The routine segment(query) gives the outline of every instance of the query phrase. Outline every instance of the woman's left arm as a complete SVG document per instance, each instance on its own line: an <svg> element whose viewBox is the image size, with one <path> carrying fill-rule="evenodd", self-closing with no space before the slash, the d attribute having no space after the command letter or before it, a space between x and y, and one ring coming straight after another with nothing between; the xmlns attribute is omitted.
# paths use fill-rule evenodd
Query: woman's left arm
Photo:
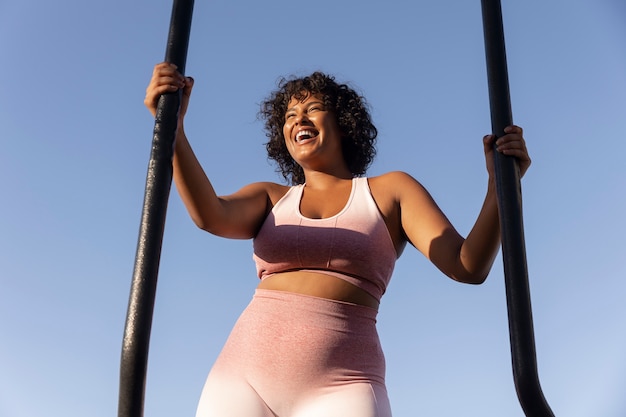
<svg viewBox="0 0 626 417"><path fill-rule="evenodd" d="M531 163L523 136L523 129L518 126L510 126L505 129L505 135L496 140L495 135L488 135L483 138L484 151L489 178L487 193L483 206L472 229L463 243L460 250L459 258L464 270L471 273L462 282L481 284L487 278L499 249L501 240L495 179L494 154L494 140L496 151L508 156L517 157L521 177L525 174Z"/></svg>
<svg viewBox="0 0 626 417"><path fill-rule="evenodd" d="M403 181L398 198L400 205L402 228L408 240L446 275L459 282L477 284L484 282L492 266L500 245L500 232L495 181L495 171L493 159L494 145L497 152L518 158L521 176L525 173L531 162L526 148L522 129L516 125L505 128L505 135L496 140L493 135L486 135L483 141L487 167L489 176L487 192L482 208L473 227L467 237L463 238L448 220L424 188L415 181Z"/></svg>

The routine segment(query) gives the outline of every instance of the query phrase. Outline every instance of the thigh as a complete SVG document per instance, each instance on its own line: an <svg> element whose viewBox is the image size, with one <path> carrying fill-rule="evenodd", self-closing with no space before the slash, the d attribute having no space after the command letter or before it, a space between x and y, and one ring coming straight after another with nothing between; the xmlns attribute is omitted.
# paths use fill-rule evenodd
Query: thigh
<svg viewBox="0 0 626 417"><path fill-rule="evenodd" d="M329 387L298 406L291 417L344 417L348 416L353 417L391 417L391 410L386 390L383 384L360 382L333 387Z"/></svg>
<svg viewBox="0 0 626 417"><path fill-rule="evenodd" d="M196 417L276 417L258 394L248 383L243 380L214 378L210 375L205 384L196 412Z"/></svg>

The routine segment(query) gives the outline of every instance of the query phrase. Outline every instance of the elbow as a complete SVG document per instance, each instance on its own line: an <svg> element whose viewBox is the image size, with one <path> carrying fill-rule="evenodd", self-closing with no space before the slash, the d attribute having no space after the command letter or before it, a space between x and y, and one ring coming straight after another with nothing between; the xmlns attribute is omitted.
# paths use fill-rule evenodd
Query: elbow
<svg viewBox="0 0 626 417"><path fill-rule="evenodd" d="M202 230L214 235L221 236L224 232L225 222L220 214L215 212L209 212L195 209L193 210L188 208L188 212L195 226Z"/></svg>
<svg viewBox="0 0 626 417"><path fill-rule="evenodd" d="M192 214L191 218L196 227L204 231L214 235L220 236L221 231L219 226L213 222L209 221L201 216L193 216Z"/></svg>
<svg viewBox="0 0 626 417"><path fill-rule="evenodd" d="M223 237L227 236L226 232L223 230L224 228L214 222L210 222L199 219L193 219L195 225L200 229L213 235Z"/></svg>
<svg viewBox="0 0 626 417"><path fill-rule="evenodd" d="M232 239L252 239L256 234L240 223L230 223L224 220L222 221L206 221L206 219L195 219L194 217L193 221L198 228L215 236Z"/></svg>
<svg viewBox="0 0 626 417"><path fill-rule="evenodd" d="M209 222L200 215L199 214L190 212L189 214L191 219L195 225L197 227L202 230L210 232L211 226Z"/></svg>
<svg viewBox="0 0 626 417"><path fill-rule="evenodd" d="M493 258L487 260L464 257L460 255L457 259L456 266L456 271L454 279L460 282L469 284L478 285L483 284L486 280L491 270L493 263Z"/></svg>
<svg viewBox="0 0 626 417"><path fill-rule="evenodd" d="M451 275L451 278L458 282L462 283L475 285L479 285L483 284L486 280L489 274L490 270L482 271L472 271L462 268L460 272Z"/></svg>
<svg viewBox="0 0 626 417"><path fill-rule="evenodd" d="M484 283L486 281L487 277L486 275L468 275L466 276L458 277L460 276L454 276L451 278L458 282L466 284L476 285L480 285Z"/></svg>
<svg viewBox="0 0 626 417"><path fill-rule="evenodd" d="M487 278L487 274L484 275L480 274L478 275L472 276L470 279L465 281L465 283L475 285L479 285L483 284L486 280Z"/></svg>

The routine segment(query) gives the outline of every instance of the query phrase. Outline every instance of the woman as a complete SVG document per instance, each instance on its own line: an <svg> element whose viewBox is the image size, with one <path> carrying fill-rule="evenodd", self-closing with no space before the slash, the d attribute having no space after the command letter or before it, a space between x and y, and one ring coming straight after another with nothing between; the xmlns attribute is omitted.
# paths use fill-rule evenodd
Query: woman
<svg viewBox="0 0 626 417"><path fill-rule="evenodd" d="M159 95L184 89L173 162L175 185L194 222L202 229L225 238L253 238L254 258L261 281L251 302L240 317L207 379L197 411L197 417L389 417L391 413L384 380L385 365L375 325L378 306L397 259L409 241L446 275L458 282L480 284L486 279L499 247L499 224L494 180L493 151L495 137L487 134L483 141L489 178L485 201L474 226L466 239L458 233L421 184L404 172L391 172L372 178L362 177L373 158L377 132L370 118L365 100L345 84L339 84L331 77L318 72L306 77L281 81L276 91L262 104L261 115L265 120L268 153L291 186L265 182L251 184L228 196L218 196L197 160L184 133L184 119L194 79L183 77L171 63L156 64L144 103L154 116ZM522 176L531 164L520 127L510 125L495 143L497 151L518 158Z"/></svg>

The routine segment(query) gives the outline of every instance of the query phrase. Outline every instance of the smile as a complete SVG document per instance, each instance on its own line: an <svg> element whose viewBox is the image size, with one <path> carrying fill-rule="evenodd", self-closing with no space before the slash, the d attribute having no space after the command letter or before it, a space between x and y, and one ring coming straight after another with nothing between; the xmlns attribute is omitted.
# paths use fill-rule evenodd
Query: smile
<svg viewBox="0 0 626 417"><path fill-rule="evenodd" d="M295 141L298 143L315 137L319 134L317 131L310 130L306 129L308 130L302 130L297 133L295 137Z"/></svg>

